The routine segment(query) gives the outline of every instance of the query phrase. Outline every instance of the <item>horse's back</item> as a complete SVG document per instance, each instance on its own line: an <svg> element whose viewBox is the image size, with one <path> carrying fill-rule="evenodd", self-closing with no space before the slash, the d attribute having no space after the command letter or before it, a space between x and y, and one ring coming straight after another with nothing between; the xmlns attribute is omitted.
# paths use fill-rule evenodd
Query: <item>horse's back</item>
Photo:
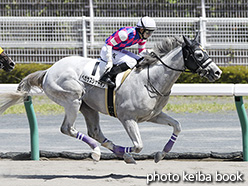
<svg viewBox="0 0 248 186"><path fill-rule="evenodd" d="M94 62L96 60L79 56L70 56L61 59L50 67L47 71L47 72L43 80L43 84L45 89L46 85L62 84L62 83L72 79L77 80L79 79L79 77L87 64L90 63Z"/></svg>
<svg viewBox="0 0 248 186"><path fill-rule="evenodd" d="M62 70L62 71L67 69L70 68L76 69L79 68L83 68L87 63L95 61L95 59L87 58L79 56L68 56L70 57L66 57L61 59L53 65L50 69Z"/></svg>
<svg viewBox="0 0 248 186"><path fill-rule="evenodd" d="M70 101L70 104L72 100L77 99L81 96L84 90L83 89L82 83L79 83L79 78L86 65L93 62L96 60L92 59L78 56L69 56L71 57L67 57L63 58L57 62L48 69L46 74L43 79L42 86L43 89L47 96L52 100L58 104L62 106L66 106Z"/></svg>
<svg viewBox="0 0 248 186"><path fill-rule="evenodd" d="M49 68L47 72L47 76L51 77L54 76L60 76L64 74L71 74L71 75L75 74L76 76L80 76L83 70L88 63L92 63L97 60L95 59L87 58L79 56L70 56L61 59L55 63Z"/></svg>

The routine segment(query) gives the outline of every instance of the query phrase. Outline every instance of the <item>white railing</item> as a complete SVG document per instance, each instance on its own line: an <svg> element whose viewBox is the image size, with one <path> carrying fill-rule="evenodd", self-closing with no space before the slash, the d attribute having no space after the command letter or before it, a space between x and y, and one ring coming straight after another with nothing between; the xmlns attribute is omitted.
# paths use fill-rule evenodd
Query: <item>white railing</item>
<svg viewBox="0 0 248 186"><path fill-rule="evenodd" d="M172 88L171 95L176 96L182 95L189 96L208 96L206 95L215 96L248 96L248 84L211 84L205 83L207 84L174 84ZM12 91L16 91L18 84L0 84L0 93L6 93ZM40 89L33 89L35 90L31 93L35 95L37 94L41 94L41 93Z"/></svg>
<svg viewBox="0 0 248 186"><path fill-rule="evenodd" d="M0 22L1 23L0 32L2 37L0 37L0 42L2 47L6 47L15 48L13 47L22 48L55 48L75 48L82 47L82 32L83 34L82 25L82 17L1 17Z"/></svg>

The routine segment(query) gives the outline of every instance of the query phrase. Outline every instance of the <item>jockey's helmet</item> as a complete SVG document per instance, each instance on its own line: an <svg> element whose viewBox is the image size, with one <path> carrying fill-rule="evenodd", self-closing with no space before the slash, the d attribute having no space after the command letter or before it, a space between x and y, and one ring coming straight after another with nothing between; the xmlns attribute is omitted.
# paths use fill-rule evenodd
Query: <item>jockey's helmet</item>
<svg viewBox="0 0 248 186"><path fill-rule="evenodd" d="M143 17L138 21L137 26L138 28L142 28L146 30L149 30L154 31L156 29L156 25L155 21L151 18L147 16Z"/></svg>

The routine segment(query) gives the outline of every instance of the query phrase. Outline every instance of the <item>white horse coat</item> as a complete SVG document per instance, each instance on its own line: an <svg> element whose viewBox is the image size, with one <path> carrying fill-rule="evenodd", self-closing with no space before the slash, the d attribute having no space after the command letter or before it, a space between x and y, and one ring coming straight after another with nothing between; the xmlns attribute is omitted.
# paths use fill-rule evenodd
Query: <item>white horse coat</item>
<svg viewBox="0 0 248 186"><path fill-rule="evenodd" d="M161 160L171 149L177 137L181 131L180 123L161 111L168 102L170 92L173 85L184 70L185 66L191 70L198 73L212 81L220 78L221 70L211 60L205 50L203 50L197 42L184 38L185 45L182 48L174 38L168 38L154 49L159 57L147 57L144 61L143 70L133 69L122 85L116 91L116 99L115 104L117 117L123 125L133 143L133 147L122 147L116 145L105 137L101 130L99 123L99 112L107 114L105 103L105 90L82 82L79 79L85 66L96 60L76 56L63 58L47 70L33 73L23 79L19 86L17 93L8 94L9 98L11 97L11 102L4 103L0 110L1 113L8 107L12 105L22 98L25 97L33 86L38 86L43 89L46 95L52 100L65 108L65 117L61 127L61 132L85 142L93 149L92 157L96 160L100 160L100 150L96 142L97 141L103 146L109 149L118 156L123 157L127 163L136 163L130 154L132 152L138 153L142 150L143 146L139 130L138 123L147 121L165 125L169 125L173 127L173 132L171 138L166 144L163 150L155 155L155 162ZM84 115L88 129L88 136L76 130L74 124L79 110Z"/></svg>

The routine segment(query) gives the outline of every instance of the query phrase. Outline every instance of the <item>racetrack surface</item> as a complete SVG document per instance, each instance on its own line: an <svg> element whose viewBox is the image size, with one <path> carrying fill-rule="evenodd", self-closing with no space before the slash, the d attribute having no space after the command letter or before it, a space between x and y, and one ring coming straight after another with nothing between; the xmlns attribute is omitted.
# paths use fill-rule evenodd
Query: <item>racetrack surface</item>
<svg viewBox="0 0 248 186"><path fill-rule="evenodd" d="M9 186L39 186L43 185L54 186L65 186L78 184L90 186L102 185L111 186L140 186L147 185L148 179L152 179L152 176L157 175L156 180L149 185L191 185L196 186L204 184L217 185L247 185L248 166L247 162L237 161L223 161L219 159L183 160L163 160L157 164L152 160L138 160L136 165L126 165L123 160L101 160L95 164L90 158L84 160L52 159L41 158L41 161L15 161L8 159L2 159L0 162L0 185ZM171 113L170 115L180 121L182 125L182 131L171 153L199 152L202 153L209 153L213 151L219 153L228 152L242 151L241 129L236 111L227 113L203 113L197 114L185 113L181 114ZM37 115L39 128L40 150L45 151L61 152L64 151L78 153L91 153L90 148L85 144L60 133L60 125L63 120L63 115L54 115L45 116ZM30 152L30 147L28 122L25 114L19 115L5 115L1 116L0 138L0 153L13 152ZM151 154L162 149L172 133L172 128L168 126L157 125L150 123L139 124L141 134L144 144L144 148L140 154ZM117 119L102 114L100 119L102 130L106 136L117 144L128 146L132 145L124 129ZM241 176L244 181L224 182L216 182L216 173L228 176ZM83 118L80 114L75 124L79 130L86 133L85 123ZM192 175L196 179L198 175L202 174L211 177L212 181L194 181L188 177ZM177 181L165 181L167 174L173 174L181 179ZM109 153L109 151L101 147L102 152Z"/></svg>
<svg viewBox="0 0 248 186"><path fill-rule="evenodd" d="M177 140L171 152L183 153L186 152L197 152L208 153L213 152L224 153L242 151L242 138L241 129L238 117L236 111L231 112L209 113L170 113L169 115L178 120L182 126L182 131ZM89 146L82 142L62 134L60 131L60 126L63 120L64 115L51 115L45 116L41 115L37 115L37 119L39 128L39 141L40 150L59 152L66 151L80 153L87 153L91 152ZM21 114L19 115L5 115L1 116L0 133L0 152L29 152L30 150L29 127L26 115ZM145 122L139 124L141 136L144 144L144 147L140 154L150 154L162 150L164 146L170 137L172 132L172 127ZM102 131L108 139L112 140L115 144L125 146L133 146L121 123L115 118L101 114L100 115L100 119ZM84 133L87 133L86 125L83 117L80 113L76 121L76 126L78 130ZM111 153L106 149L101 147L102 152Z"/></svg>
<svg viewBox="0 0 248 186"><path fill-rule="evenodd" d="M86 159L85 161L0 161L0 183L4 186L40 186L44 185L49 186L58 186L79 185L95 186L99 185L110 186L143 186L148 184L153 185L191 185L195 186L202 185L232 185L243 186L247 185L248 175L248 162L229 162L189 161L172 161L164 160L156 164L152 161L147 160L143 161L138 161L136 165L130 165L126 164L122 161L102 161L95 163ZM227 182L228 177L232 179L232 181ZM224 178L227 181L218 181Z"/></svg>

